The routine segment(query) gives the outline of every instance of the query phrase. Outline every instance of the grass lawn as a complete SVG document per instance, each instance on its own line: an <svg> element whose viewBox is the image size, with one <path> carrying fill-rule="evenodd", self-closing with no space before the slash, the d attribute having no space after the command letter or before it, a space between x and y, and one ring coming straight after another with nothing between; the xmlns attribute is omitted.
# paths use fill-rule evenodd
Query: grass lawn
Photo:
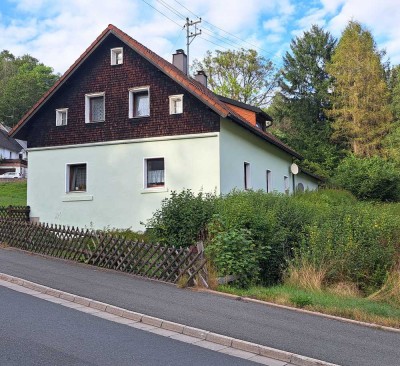
<svg viewBox="0 0 400 366"><path fill-rule="evenodd" d="M0 206L7 206L11 205L16 206L26 206L27 202L27 182L24 180L17 180L9 182L0 182Z"/></svg>
<svg viewBox="0 0 400 366"><path fill-rule="evenodd" d="M246 289L235 288L235 287L224 285L218 287L218 290L224 292L244 297L247 297L304 309L337 316L391 327L400 328L400 308L386 303L371 300L367 298L336 295L326 291L313 291L300 289L285 285L266 287L257 286Z"/></svg>

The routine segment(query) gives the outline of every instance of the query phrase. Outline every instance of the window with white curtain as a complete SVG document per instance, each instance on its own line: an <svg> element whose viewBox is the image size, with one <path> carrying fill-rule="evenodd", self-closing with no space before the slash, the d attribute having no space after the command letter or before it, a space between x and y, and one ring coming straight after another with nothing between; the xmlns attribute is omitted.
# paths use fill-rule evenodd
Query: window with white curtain
<svg viewBox="0 0 400 366"><path fill-rule="evenodd" d="M87 164L69 164L67 167L67 192L85 192L87 184Z"/></svg>
<svg viewBox="0 0 400 366"><path fill-rule="evenodd" d="M105 121L105 93L104 92L100 93L85 94L85 123L96 123Z"/></svg>
<svg viewBox="0 0 400 366"><path fill-rule="evenodd" d="M150 115L150 108L149 91L149 87L140 87L138 88L134 88L129 90L129 118L145 117Z"/></svg>
<svg viewBox="0 0 400 366"><path fill-rule="evenodd" d="M165 187L165 173L164 158L152 158L145 160L145 188L150 188Z"/></svg>

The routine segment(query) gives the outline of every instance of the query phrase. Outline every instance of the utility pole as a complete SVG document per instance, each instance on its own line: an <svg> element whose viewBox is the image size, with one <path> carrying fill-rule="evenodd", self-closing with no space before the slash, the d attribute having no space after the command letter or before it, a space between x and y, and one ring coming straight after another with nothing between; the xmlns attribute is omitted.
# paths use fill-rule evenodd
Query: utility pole
<svg viewBox="0 0 400 366"><path fill-rule="evenodd" d="M201 34L201 28L199 31L197 28L197 24L201 23L202 19L200 18L196 21L189 20L189 18L186 18L186 22L185 26L186 28L186 32L187 44L186 42L187 48L187 68L186 66L187 75L189 75L189 47L192 42L196 36ZM192 26L194 26L194 32L191 32L188 28Z"/></svg>

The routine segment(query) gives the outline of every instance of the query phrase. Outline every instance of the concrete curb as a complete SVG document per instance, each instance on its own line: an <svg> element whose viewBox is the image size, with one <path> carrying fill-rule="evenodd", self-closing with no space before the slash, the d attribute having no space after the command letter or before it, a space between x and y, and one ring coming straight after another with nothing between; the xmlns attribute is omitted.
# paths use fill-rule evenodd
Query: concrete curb
<svg viewBox="0 0 400 366"><path fill-rule="evenodd" d="M327 314L322 313L309 310L292 307L261 300L256 299L248 297L243 297L236 295L203 288L199 288L192 291L207 292L212 294L226 297L247 302L262 304L279 308L293 311L316 316L323 317L329 319L336 320L345 323L349 323L366 327L370 328L377 329L394 332L396 333L400 333L400 329L381 325L373 323L369 323Z"/></svg>
<svg viewBox="0 0 400 366"><path fill-rule="evenodd" d="M215 333L205 330L188 326L139 313L98 301L58 290L16 277L0 273L0 280L2 280L37 292L100 311L106 313L151 326L195 338L213 343L238 350L248 352L257 356L267 357L293 365L300 366L340 366L338 365L315 359L280 350L257 344Z"/></svg>

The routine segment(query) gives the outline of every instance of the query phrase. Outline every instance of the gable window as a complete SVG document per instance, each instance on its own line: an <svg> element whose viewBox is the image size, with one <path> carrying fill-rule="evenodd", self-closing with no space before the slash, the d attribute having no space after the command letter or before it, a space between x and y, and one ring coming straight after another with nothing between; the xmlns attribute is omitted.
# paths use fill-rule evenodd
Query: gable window
<svg viewBox="0 0 400 366"><path fill-rule="evenodd" d="M71 164L67 166L67 192L86 192L87 180L87 164Z"/></svg>
<svg viewBox="0 0 400 366"><path fill-rule="evenodd" d="M129 118L145 117L150 115L149 92L149 87L141 87L137 88L133 88L129 90Z"/></svg>
<svg viewBox="0 0 400 366"><path fill-rule="evenodd" d="M123 48L121 47L117 48L115 48L111 49L111 65L118 65L123 64Z"/></svg>
<svg viewBox="0 0 400 366"><path fill-rule="evenodd" d="M64 108L62 109L56 109L56 126L63 126L67 125L68 112L68 108Z"/></svg>
<svg viewBox="0 0 400 366"><path fill-rule="evenodd" d="M85 96L85 122L90 123L105 122L105 93L103 92L99 93L87 94Z"/></svg>
<svg viewBox="0 0 400 366"><path fill-rule="evenodd" d="M165 173L164 158L153 158L145 160L145 188L160 188L165 186Z"/></svg>
<svg viewBox="0 0 400 366"><path fill-rule="evenodd" d="M267 170L266 173L266 192L268 193L272 191L272 174L270 170Z"/></svg>
<svg viewBox="0 0 400 366"><path fill-rule="evenodd" d="M251 188L250 175L250 163L246 162L244 162L244 188L245 190L249 190Z"/></svg>
<svg viewBox="0 0 400 366"><path fill-rule="evenodd" d="M179 114L183 113L183 95L172 95L174 96L169 96L169 104L170 114Z"/></svg>

